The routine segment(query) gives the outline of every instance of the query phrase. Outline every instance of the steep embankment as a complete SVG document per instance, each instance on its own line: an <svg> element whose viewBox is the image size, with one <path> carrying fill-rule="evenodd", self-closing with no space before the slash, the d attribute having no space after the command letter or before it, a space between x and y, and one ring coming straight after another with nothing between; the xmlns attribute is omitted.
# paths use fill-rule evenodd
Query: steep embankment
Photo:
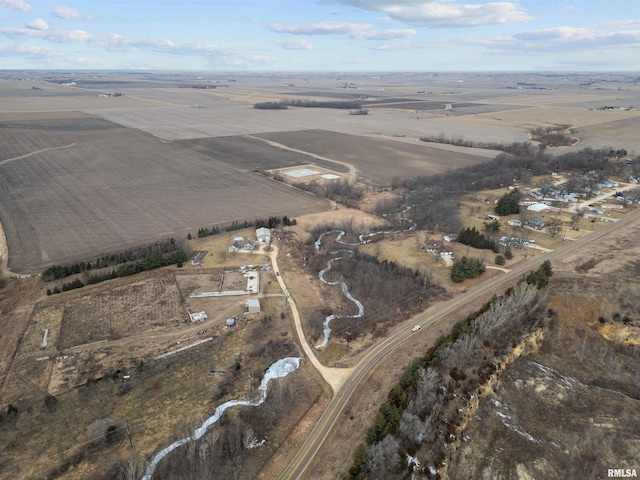
<svg viewBox="0 0 640 480"><path fill-rule="evenodd" d="M640 303L637 299L639 263L631 261L616 261L608 253L601 258L596 251L589 261L564 262L564 272L554 278L549 301L552 317L538 350L519 358L505 370L491 393L480 401L474 417L464 430L464 441L450 459L447 478L455 479L478 478L548 479L565 478L606 478L609 468L635 469L639 475L640 431L640 374L638 370L640 355ZM598 267L601 260L607 261Z"/></svg>

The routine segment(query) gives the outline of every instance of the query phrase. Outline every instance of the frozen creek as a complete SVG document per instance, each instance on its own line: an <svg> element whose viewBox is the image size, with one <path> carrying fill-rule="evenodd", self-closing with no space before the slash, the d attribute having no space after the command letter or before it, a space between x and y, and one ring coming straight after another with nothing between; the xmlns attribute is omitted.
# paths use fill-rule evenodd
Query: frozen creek
<svg viewBox="0 0 640 480"><path fill-rule="evenodd" d="M259 406L266 400L268 384L271 380L282 378L299 368L301 357L288 357L279 360L272 364L266 371L259 388L261 394L258 400L230 400L218 406L215 410L214 414L203 422L201 426L196 429L192 435L174 442L156 454L151 461L146 470L142 480L151 480L152 477L160 461L171 452L177 448L189 442L195 441L199 439L207 432L209 428L219 420L222 415L228 408L236 406Z"/></svg>

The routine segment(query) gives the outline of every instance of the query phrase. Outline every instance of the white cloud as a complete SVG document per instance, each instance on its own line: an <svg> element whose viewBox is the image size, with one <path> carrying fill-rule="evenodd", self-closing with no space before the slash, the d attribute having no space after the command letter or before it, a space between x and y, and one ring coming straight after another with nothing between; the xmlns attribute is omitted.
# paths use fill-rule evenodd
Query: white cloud
<svg viewBox="0 0 640 480"><path fill-rule="evenodd" d="M268 57L253 54L225 46L205 43L177 43L168 39L151 39L130 37L118 34L99 35L81 30L74 30L70 31L46 29L37 29L36 26L45 27L39 22L32 22L29 28L0 28L0 36L18 40L31 39L67 44L81 44L96 47L109 52L123 52L150 51L173 55L191 55L209 58L217 58L221 62L229 64L248 65L270 61ZM64 61L70 63L86 63L88 59L65 57Z"/></svg>
<svg viewBox="0 0 640 480"><path fill-rule="evenodd" d="M355 23L349 22L326 21L321 22L302 24L279 24L275 23L268 25L269 30L279 33L286 33L296 35L324 35L347 34L353 34L357 32L371 28L372 26L368 24Z"/></svg>
<svg viewBox="0 0 640 480"><path fill-rule="evenodd" d="M565 26L561 27L557 27L537 30L526 31L515 35L515 38L522 41L531 41L536 42L553 40L582 39L593 38L596 34L592 30L585 28L579 28Z"/></svg>
<svg viewBox="0 0 640 480"><path fill-rule="evenodd" d="M372 30L373 25L360 23L346 22L336 22L326 21L324 22L302 24L269 24L268 28L278 33L286 33L294 35L346 35L355 40L386 40L402 38L418 33L412 29L385 30L379 31Z"/></svg>
<svg viewBox="0 0 640 480"><path fill-rule="evenodd" d="M490 2L482 4L461 4L446 0L341 0L335 1L325 0L325 3L339 3L369 10L380 11L387 13L391 19L414 25L440 27L458 27L503 24L518 22L525 22L533 18L513 2Z"/></svg>
<svg viewBox="0 0 640 480"><path fill-rule="evenodd" d="M504 24L518 22L525 22L533 18L511 2L496 2L477 5L467 4L463 5L440 2L435 2L412 6L393 6L384 9L392 19L415 25L442 27L454 27Z"/></svg>
<svg viewBox="0 0 640 480"><path fill-rule="evenodd" d="M74 8L68 6L62 5L58 5L53 9L53 14L57 17L64 19L72 19L93 18L89 16L82 13L78 10Z"/></svg>
<svg viewBox="0 0 640 480"><path fill-rule="evenodd" d="M532 53L580 52L602 50L610 48L640 47L640 30L633 30L613 32L605 32L587 28L578 28L566 26L551 28L525 31L511 37L486 39L456 39L457 44L483 47L495 50L518 52L523 54Z"/></svg>
<svg viewBox="0 0 640 480"><path fill-rule="evenodd" d="M39 18L29 23L26 26L31 29L45 31L49 29L49 27L47 23L43 19Z"/></svg>
<svg viewBox="0 0 640 480"><path fill-rule="evenodd" d="M413 29L400 29L398 30L387 30L377 31L357 32L351 35L352 38L366 40L388 40L404 38L408 36L415 35L417 32Z"/></svg>
<svg viewBox="0 0 640 480"><path fill-rule="evenodd" d="M339 4L348 5L368 10L383 10L387 7L393 5L415 5L429 2L430 1L441 1L439 0L322 0L321 3L330 4Z"/></svg>
<svg viewBox="0 0 640 480"><path fill-rule="evenodd" d="M295 39L291 40L278 40L273 43L281 47L286 50L312 50L314 46L304 39Z"/></svg>
<svg viewBox="0 0 640 480"><path fill-rule="evenodd" d="M602 24L603 26L616 27L624 27L640 25L640 20L620 20L618 21L611 21L603 22Z"/></svg>
<svg viewBox="0 0 640 480"><path fill-rule="evenodd" d="M0 56L17 56L41 59L60 57L61 54L50 49L46 48L31 46L19 45L21 46L9 47L4 47L0 49Z"/></svg>
<svg viewBox="0 0 640 480"><path fill-rule="evenodd" d="M22 0L0 0L0 7L4 7L13 9L18 10L24 12L30 12L34 10L32 6Z"/></svg>

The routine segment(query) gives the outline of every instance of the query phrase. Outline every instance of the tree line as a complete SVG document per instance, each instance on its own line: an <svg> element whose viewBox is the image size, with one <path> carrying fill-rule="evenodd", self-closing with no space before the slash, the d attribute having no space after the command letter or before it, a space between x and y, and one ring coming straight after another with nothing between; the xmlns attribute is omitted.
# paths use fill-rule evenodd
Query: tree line
<svg viewBox="0 0 640 480"><path fill-rule="evenodd" d="M341 109L362 110L362 103L355 101L326 101L306 100L298 99L294 100L290 99L285 99L278 102L260 102L253 105L254 108L261 109L287 109L288 106L311 108L326 108Z"/></svg>
<svg viewBox="0 0 640 480"><path fill-rule="evenodd" d="M93 261L86 261L79 262L69 265L54 265L47 268L42 272L42 280L47 282L67 277L87 271L100 269L150 257L156 254L164 254L183 249L181 243L172 238L165 241L153 244L135 248L117 254L105 255Z"/></svg>
<svg viewBox="0 0 640 480"><path fill-rule="evenodd" d="M314 180L310 182L299 182L292 184L297 188L310 192L319 197L333 200L348 206L355 206L354 202L361 200L364 195L364 189L345 179L321 183Z"/></svg>
<svg viewBox="0 0 640 480"><path fill-rule="evenodd" d="M235 220L230 224L223 228L227 232L253 227L257 228L264 227L271 229L272 228L278 228L282 226L289 226L296 225L296 220L285 215L281 217L271 216L267 219L256 219L252 221L246 220L242 221L242 222ZM219 234L223 231L218 226L214 226L209 228L204 227L199 229L197 233L197 237L200 238ZM186 239L192 239L190 232Z"/></svg>
<svg viewBox="0 0 640 480"><path fill-rule="evenodd" d="M426 136L420 137L420 140L424 142L448 144L465 147L495 150L502 151L514 155L534 155L537 151L536 147L529 142L514 142L510 144L506 144L494 142L475 142L463 139L462 137L454 138L447 137L442 133L436 136Z"/></svg>
<svg viewBox="0 0 640 480"><path fill-rule="evenodd" d="M499 253L498 247L498 243L494 240L485 236L485 235L479 232L475 227L466 227L461 229L458 236L457 241L459 243L480 249L486 249L494 251L495 253Z"/></svg>
<svg viewBox="0 0 640 480"><path fill-rule="evenodd" d="M284 110L288 109L288 107L285 103L281 102L258 102L253 105L254 110L255 109L259 109L278 110Z"/></svg>
<svg viewBox="0 0 640 480"><path fill-rule="evenodd" d="M423 357L415 359L403 372L398 382L391 390L366 435L366 440L356 448L351 466L344 478L350 480L372 478L399 479L408 477L412 472L412 466L405 461L406 456L421 452L421 469L431 468L437 471L450 462L447 457L452 450L451 444L460 443L465 411L471 400L490 380L507 354L525 335L544 325L547 314L546 306L537 293L537 287L522 280L502 297L495 297L478 311L455 324L450 333L439 338L436 343ZM548 264L548 274L552 270Z"/></svg>
<svg viewBox="0 0 640 480"><path fill-rule="evenodd" d="M90 276L87 281L87 285L100 283L104 281L116 278L134 275L138 273L163 267L175 264L179 267L187 260L188 256L186 252L181 249L166 255L159 253L152 254L137 262L123 264L114 269L104 273L97 273ZM47 295L57 294L61 292L84 287L85 285L80 279L77 278L71 282L64 283L61 288L57 286L46 290Z"/></svg>

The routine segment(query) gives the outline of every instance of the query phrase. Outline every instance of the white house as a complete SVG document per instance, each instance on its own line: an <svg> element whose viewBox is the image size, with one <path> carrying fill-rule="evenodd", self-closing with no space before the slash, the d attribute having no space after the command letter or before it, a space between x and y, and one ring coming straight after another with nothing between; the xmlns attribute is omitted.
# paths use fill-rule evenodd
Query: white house
<svg viewBox="0 0 640 480"><path fill-rule="evenodd" d="M251 241L246 240L242 237L235 237L232 245L228 249L229 252L237 252L242 251L249 252L253 251L255 247L255 243Z"/></svg>
<svg viewBox="0 0 640 480"><path fill-rule="evenodd" d="M258 242L262 244L270 244L271 240L271 236L270 231L267 227L261 227L256 229L256 237Z"/></svg>

